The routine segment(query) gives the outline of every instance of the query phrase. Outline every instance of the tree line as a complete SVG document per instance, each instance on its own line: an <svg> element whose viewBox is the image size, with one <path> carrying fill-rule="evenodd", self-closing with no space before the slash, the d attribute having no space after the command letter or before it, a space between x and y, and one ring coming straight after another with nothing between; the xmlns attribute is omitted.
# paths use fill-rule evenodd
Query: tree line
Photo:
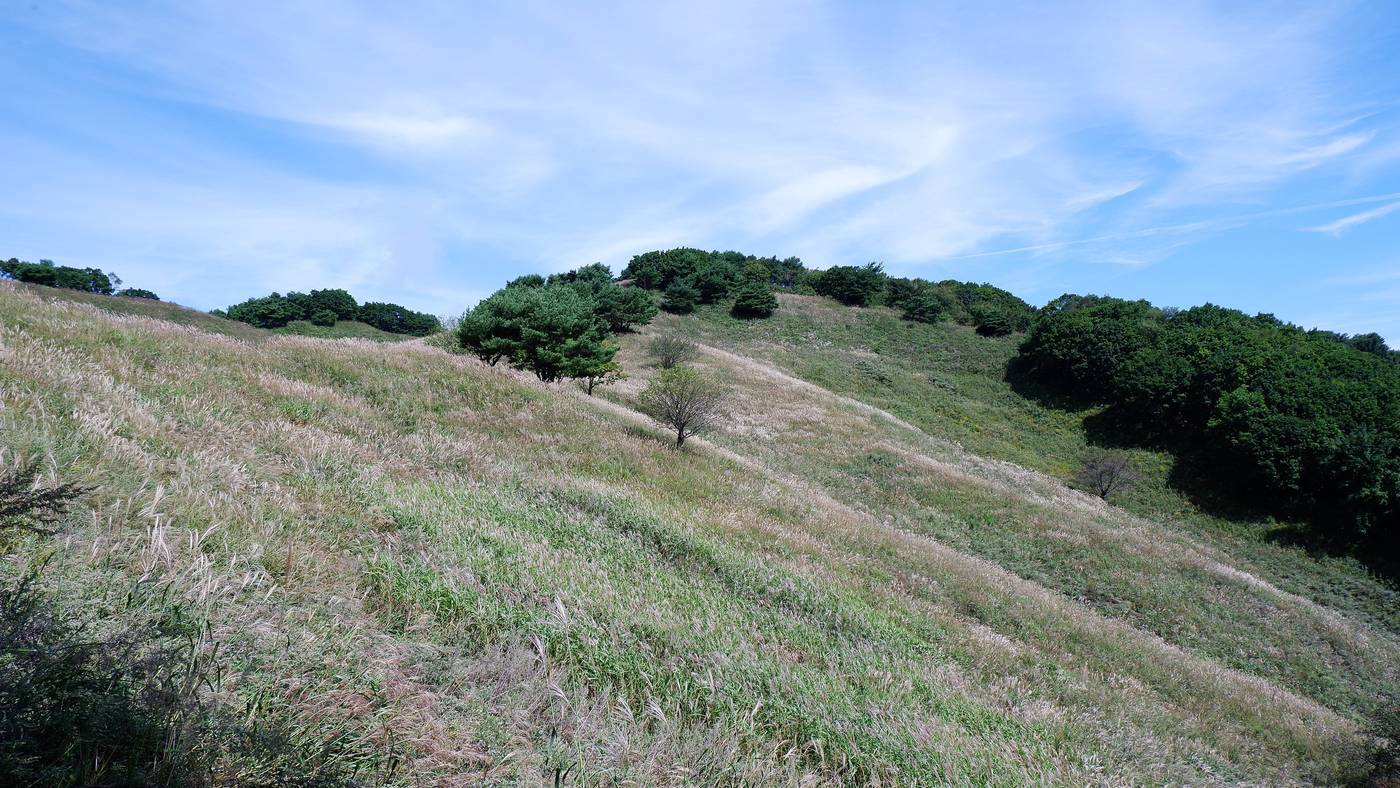
<svg viewBox="0 0 1400 788"><path fill-rule="evenodd" d="M10 279L27 283L59 288L76 290L95 294L161 300L153 291L139 288L117 289L123 282L114 272L105 272L96 268L80 268L56 265L52 260L42 259L36 263L22 261L16 258L0 262L0 278Z"/></svg>
<svg viewBox="0 0 1400 788"><path fill-rule="evenodd" d="M758 257L733 251L707 252L693 247L651 251L634 256L620 277L638 287L663 293L662 308L682 315L702 304L717 304L733 296L732 313L737 317L766 317L778 308L772 290L821 295L853 307L884 305L900 310L906 320L930 323L949 321L974 327L982 335L999 336L1027 330L1037 310L1010 292L991 285L947 280L938 282L888 276L880 263L834 266L823 269L808 269L799 258Z"/></svg>
<svg viewBox="0 0 1400 788"><path fill-rule="evenodd" d="M1013 369L1053 392L1082 402L1107 406L1103 419L1120 436L1131 441L1176 449L1216 492L1271 513L1311 522L1321 538L1346 546L1372 545L1393 552L1400 529L1400 360L1376 334L1352 336L1299 328L1265 313L1255 316L1209 304L1184 310L1154 308L1149 302L1066 294L1039 311Z"/></svg>
<svg viewBox="0 0 1400 788"><path fill-rule="evenodd" d="M442 329L440 320L434 315L414 311L394 303L374 302L359 303L344 289L321 289L308 293L290 292L285 295L274 292L268 296L250 299L221 310L212 310L212 314L267 329L283 327L294 321L308 321L319 326L332 326L341 319L357 321L390 333L419 336L435 333Z"/></svg>

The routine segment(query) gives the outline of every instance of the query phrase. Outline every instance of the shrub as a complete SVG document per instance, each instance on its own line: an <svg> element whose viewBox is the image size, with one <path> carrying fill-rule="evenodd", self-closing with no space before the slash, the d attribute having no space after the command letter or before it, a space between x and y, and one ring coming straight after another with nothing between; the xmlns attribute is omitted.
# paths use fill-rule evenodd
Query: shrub
<svg viewBox="0 0 1400 788"><path fill-rule="evenodd" d="M822 272L814 285L816 292L850 306L865 306L873 303L885 288L886 276L880 263L873 262L863 266L834 266Z"/></svg>
<svg viewBox="0 0 1400 788"><path fill-rule="evenodd" d="M940 297L938 293L929 288L919 288L915 293L902 298L903 315L904 319L918 322L931 323L940 322L948 317L951 312L945 299Z"/></svg>
<svg viewBox="0 0 1400 788"><path fill-rule="evenodd" d="M677 334L663 334L653 339L648 346L650 353L662 369L668 369L693 360L698 354L698 345L686 338Z"/></svg>
<svg viewBox="0 0 1400 788"><path fill-rule="evenodd" d="M975 330L979 335L991 337L1006 336L1015 332L1015 326L1011 317L1005 310L997 307L979 306L973 310L973 317Z"/></svg>
<svg viewBox="0 0 1400 788"><path fill-rule="evenodd" d="M56 485L40 486L34 484L41 474L41 466L38 460L30 460L6 469L0 474L0 534L13 530L47 532L51 526L60 521L74 500L87 490L74 483L61 483Z"/></svg>
<svg viewBox="0 0 1400 788"><path fill-rule="evenodd" d="M334 326L337 321L337 313L328 309L321 309L311 314L309 319L311 323L318 326L327 327Z"/></svg>
<svg viewBox="0 0 1400 788"><path fill-rule="evenodd" d="M156 293L149 290L138 288L126 288L115 293L118 296L132 298L139 298L158 301L161 300Z"/></svg>
<svg viewBox="0 0 1400 788"><path fill-rule="evenodd" d="M778 307L778 301L765 282L761 281L753 281L741 286L737 292L735 300L731 310L732 315L739 318L769 318Z"/></svg>
<svg viewBox="0 0 1400 788"><path fill-rule="evenodd" d="M640 394L639 403L642 411L673 430L676 435L676 447L681 448L687 438L711 429L719 420L726 393L721 385L693 368L686 366L674 366L661 372Z"/></svg>
<svg viewBox="0 0 1400 788"><path fill-rule="evenodd" d="M667 311L677 314L687 314L694 311L699 302L700 294L698 290L685 281L677 281L666 288L661 307Z"/></svg>
<svg viewBox="0 0 1400 788"><path fill-rule="evenodd" d="M1074 483L1078 488L1094 494L1103 499L1125 491L1133 485L1139 477L1130 457L1125 452L1117 450L1100 450L1091 453L1085 460L1081 468L1074 477Z"/></svg>

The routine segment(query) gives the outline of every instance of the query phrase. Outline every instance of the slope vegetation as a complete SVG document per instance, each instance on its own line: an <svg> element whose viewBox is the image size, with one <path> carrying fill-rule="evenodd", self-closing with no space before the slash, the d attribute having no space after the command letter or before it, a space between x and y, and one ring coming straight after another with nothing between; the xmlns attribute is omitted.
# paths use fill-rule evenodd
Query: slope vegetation
<svg viewBox="0 0 1400 788"><path fill-rule="evenodd" d="M2 284L0 291L0 422L7 458L43 456L52 474L92 488L56 537L20 536L0 568L6 581L35 569L59 600L109 627L132 617L188 620L206 664L205 701L276 735L276 748L211 751L205 761L217 781L284 779L289 772L378 784L819 783L994 784L1333 782L1350 777L1365 745L1361 722L1400 665L1400 645L1360 604L1325 606L1186 528L1159 524L1070 493L1052 477L972 453L925 425L913 414L816 385L770 362L795 350L750 348L740 326L702 359L737 383L731 427L682 453L626 406L652 371L629 336L622 357L632 379L602 401L422 344L263 335L254 340L137 314L123 314Z"/></svg>

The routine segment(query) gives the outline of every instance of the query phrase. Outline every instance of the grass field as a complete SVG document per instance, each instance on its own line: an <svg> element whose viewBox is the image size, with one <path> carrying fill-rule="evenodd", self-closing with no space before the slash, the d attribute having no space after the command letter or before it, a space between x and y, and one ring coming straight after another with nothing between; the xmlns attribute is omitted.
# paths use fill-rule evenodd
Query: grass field
<svg viewBox="0 0 1400 788"><path fill-rule="evenodd" d="M1054 476L1080 446L1076 416L1018 404L994 375L998 346L954 328L893 326L889 346L867 347L889 317L787 298L774 322L741 325L708 313L680 324L715 345L701 360L736 385L728 427L682 453L627 405L653 371L640 349L644 336L624 337L628 381L596 399L423 344L219 332L0 284L0 427L7 463L41 456L50 475L92 488L56 537L22 536L0 566L7 580L42 564L45 587L73 612L112 628L132 619L190 619L209 671L204 697L250 726L279 732L277 752L220 751L211 756L214 774L270 781L289 772L377 784L1137 784L1336 783L1357 775L1368 746L1365 719L1397 681L1400 649L1390 618L1394 592L1343 562L1329 563L1193 521L1151 517L1158 490L1124 512L1070 492Z"/></svg>

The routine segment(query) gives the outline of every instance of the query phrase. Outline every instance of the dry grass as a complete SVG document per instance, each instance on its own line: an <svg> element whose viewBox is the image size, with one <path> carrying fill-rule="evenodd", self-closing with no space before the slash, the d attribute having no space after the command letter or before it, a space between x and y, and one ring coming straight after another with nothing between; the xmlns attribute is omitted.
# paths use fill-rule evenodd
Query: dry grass
<svg viewBox="0 0 1400 788"><path fill-rule="evenodd" d="M681 453L624 406L588 398L422 344L283 337L252 342L41 296L0 285L0 433L11 451L45 458L54 475L97 487L56 541L27 540L0 567L13 574L52 552L51 582L75 603L122 611L177 605L206 622L224 668L208 694L250 718L276 725L297 757L378 784L818 784L1275 783L1340 780L1359 741L1352 705L1321 700L1253 666L1230 665L1206 648L1067 593L1054 579L949 542L928 523L958 521L1001 506L1018 533L1031 526L1137 558L1185 584L1190 569L1230 560L1148 522L1130 521L998 463L986 464L851 403L718 353L706 357L742 385L740 428ZM1392 682L1394 641L1260 583L1215 570L1229 592L1219 605L1260 605L1263 625L1329 633L1353 672ZM850 465L877 450L898 459L876 469L916 491L902 498ZM635 382L649 373L631 346L624 357ZM222 782L255 768L230 756Z"/></svg>

